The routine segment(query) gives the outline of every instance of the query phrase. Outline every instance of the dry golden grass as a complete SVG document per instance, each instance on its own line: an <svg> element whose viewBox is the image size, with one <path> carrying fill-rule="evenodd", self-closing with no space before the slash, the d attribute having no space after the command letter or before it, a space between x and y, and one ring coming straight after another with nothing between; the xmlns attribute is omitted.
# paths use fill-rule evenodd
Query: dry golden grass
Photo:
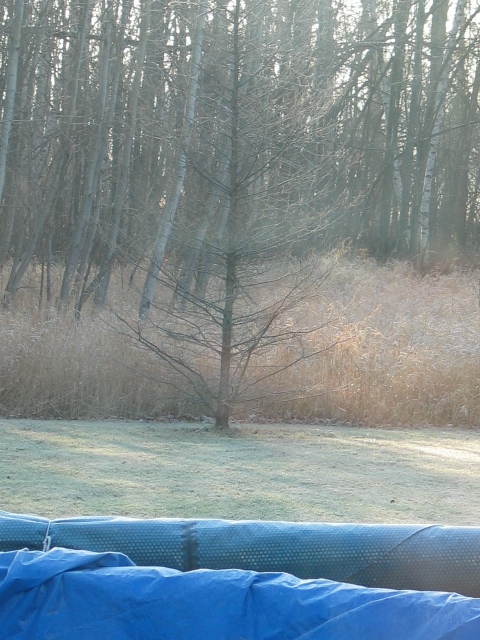
<svg viewBox="0 0 480 640"><path fill-rule="evenodd" d="M260 404L255 412L268 418L312 419L323 418L380 425L475 425L480 423L480 323L478 303L478 273L462 271L418 277L406 264L397 263L381 267L370 261L351 261L341 258L315 298L311 298L279 321L298 329L321 327L305 337L306 354L322 352L299 363L259 388L259 394L279 393L277 402ZM38 274L31 272L28 287L21 291L12 308L0 313L0 414L5 415L69 418L123 416L133 417L202 412L201 404L194 407L182 390L165 384L172 381L160 360L152 354L138 349L111 326L111 316L93 319L87 310L80 322L76 322L72 311L61 317L52 310L39 312L37 308ZM134 321L139 295L117 273L109 303L123 316ZM255 369L282 365L294 357L297 341L291 340L277 346L252 363ZM274 292L264 292L264 298Z"/></svg>
<svg viewBox="0 0 480 640"><path fill-rule="evenodd" d="M402 263L380 268L369 262L342 263L326 285L325 296L334 313L339 315L336 323L325 330L341 341L316 364L310 363L305 375L319 376L326 391L325 398L319 401L313 412L325 410L327 415L351 421L360 421L372 424L415 424L474 425L480 423L480 353L479 344L480 316L478 306L478 274L457 272L446 275L433 274L420 278ZM321 312L320 305L312 314Z"/></svg>

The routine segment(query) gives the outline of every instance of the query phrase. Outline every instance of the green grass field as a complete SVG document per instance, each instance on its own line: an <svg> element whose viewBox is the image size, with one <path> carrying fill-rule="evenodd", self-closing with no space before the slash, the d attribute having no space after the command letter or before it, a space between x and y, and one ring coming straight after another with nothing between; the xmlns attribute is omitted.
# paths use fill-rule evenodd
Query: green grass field
<svg viewBox="0 0 480 640"><path fill-rule="evenodd" d="M382 523L438 523L454 525L480 525L480 434L472 429L451 428L387 429L326 425L257 425L236 423L230 435L221 434L201 423L178 423L2 420L0 424L1 449L0 466L1 508L11 512L35 514L54 518L81 515L119 515L135 517L176 517Z"/></svg>

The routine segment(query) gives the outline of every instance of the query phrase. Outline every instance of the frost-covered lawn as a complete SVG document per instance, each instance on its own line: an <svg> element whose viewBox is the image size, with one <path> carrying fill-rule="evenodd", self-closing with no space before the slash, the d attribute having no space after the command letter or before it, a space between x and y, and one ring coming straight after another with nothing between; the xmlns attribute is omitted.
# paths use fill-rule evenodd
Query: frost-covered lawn
<svg viewBox="0 0 480 640"><path fill-rule="evenodd" d="M175 423L3 420L0 424L1 449L0 466L1 508L8 511L54 517L81 515L121 515L135 517L158 517L252 519L307 521L398 523L433 522L454 525L480 525L480 433L472 429L434 428L402 429L360 428L341 425L269 425L236 424L231 436L220 434L200 423Z"/></svg>

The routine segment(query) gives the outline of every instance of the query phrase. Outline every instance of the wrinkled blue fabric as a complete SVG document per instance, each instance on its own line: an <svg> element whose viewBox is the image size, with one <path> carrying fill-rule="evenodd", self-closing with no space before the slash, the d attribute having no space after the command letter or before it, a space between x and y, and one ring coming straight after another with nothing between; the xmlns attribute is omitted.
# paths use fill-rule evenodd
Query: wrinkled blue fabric
<svg viewBox="0 0 480 640"><path fill-rule="evenodd" d="M478 640L480 636L480 600L449 593L371 589L323 580L300 580L290 575L236 570L199 570L188 573L157 567L136 567L126 556L116 553L96 553L56 548L46 553L24 550L0 554L0 638L5 639L32 640L106 640L161 639L290 640L400 639L411 640Z"/></svg>

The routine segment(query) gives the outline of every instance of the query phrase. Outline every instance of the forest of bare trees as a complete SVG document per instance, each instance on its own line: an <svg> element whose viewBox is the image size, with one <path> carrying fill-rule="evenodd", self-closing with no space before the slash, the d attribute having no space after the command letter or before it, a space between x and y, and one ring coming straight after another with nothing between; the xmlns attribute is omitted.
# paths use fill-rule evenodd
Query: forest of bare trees
<svg viewBox="0 0 480 640"><path fill-rule="evenodd" d="M185 292L202 291L221 250L231 258L248 237L258 252L261 242L282 245L290 234L289 252L300 254L342 243L380 259L407 258L423 270L448 253L473 262L479 243L480 164L479 160L480 10L472 0L364 0L346 2L335 0L241 0L224 3L210 0L31 0L3 0L0 39L0 200L0 267L8 274L2 302L8 306L14 299L28 268L35 263L42 271L42 293L49 298L52 265L62 268L61 288L55 302L59 309L74 305L78 312L90 297L98 309L106 303L112 269L119 263L145 273L139 316L147 315L161 266L169 259L179 274L177 288Z"/></svg>

